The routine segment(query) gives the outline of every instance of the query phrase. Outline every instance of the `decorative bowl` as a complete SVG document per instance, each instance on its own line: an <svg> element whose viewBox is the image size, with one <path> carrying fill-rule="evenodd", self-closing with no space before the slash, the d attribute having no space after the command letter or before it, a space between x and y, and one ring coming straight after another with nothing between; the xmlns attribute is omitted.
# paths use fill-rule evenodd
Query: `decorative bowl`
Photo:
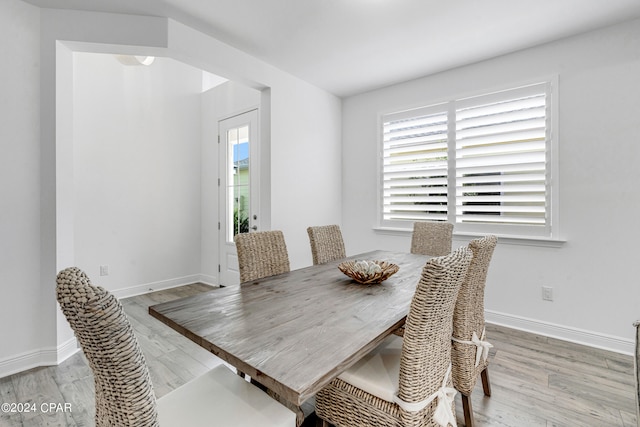
<svg viewBox="0 0 640 427"><path fill-rule="evenodd" d="M351 260L353 261L345 261L339 264L338 267L340 271L351 278L355 281L362 284L375 284L380 283L388 278L399 270L399 266L395 264L384 261Z"/></svg>

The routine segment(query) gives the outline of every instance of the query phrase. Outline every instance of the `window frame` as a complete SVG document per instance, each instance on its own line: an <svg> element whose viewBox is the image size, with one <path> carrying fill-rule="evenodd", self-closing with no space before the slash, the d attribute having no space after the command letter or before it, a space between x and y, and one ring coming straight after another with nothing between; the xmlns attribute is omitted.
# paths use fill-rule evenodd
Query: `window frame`
<svg viewBox="0 0 640 427"><path fill-rule="evenodd" d="M421 105L384 111L378 114L378 161L377 224L375 229L387 233L412 231L414 220L403 220L393 221L384 219L384 146L384 125L388 118L398 114L405 114L432 108L440 108L444 105L448 110L448 148L447 221L454 223L454 235L478 236L492 234L517 241L547 241L564 242L560 235L559 212L558 145L559 136L558 103L558 75L554 75L482 90L425 103ZM514 93L526 86L545 85L547 95L545 101L546 106L545 169L545 226L481 223L459 223L456 218L456 139L456 130L455 111L458 105L486 98L503 96L509 100L509 92Z"/></svg>

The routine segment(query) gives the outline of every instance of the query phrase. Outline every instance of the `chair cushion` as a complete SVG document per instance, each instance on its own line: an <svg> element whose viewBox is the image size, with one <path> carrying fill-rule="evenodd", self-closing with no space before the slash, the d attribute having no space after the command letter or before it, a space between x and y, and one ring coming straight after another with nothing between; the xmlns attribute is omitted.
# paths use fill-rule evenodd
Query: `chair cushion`
<svg viewBox="0 0 640 427"><path fill-rule="evenodd" d="M261 390L234 373L224 365L220 365L203 375L172 391L158 400L158 411L160 426L223 426L246 427L262 426L283 427L292 427L296 425L296 414L273 399Z"/></svg>
<svg viewBox="0 0 640 427"><path fill-rule="evenodd" d="M394 397L398 390L401 354L402 348L402 338L395 335L391 335L384 340L381 344L351 367L337 377L342 380L385 401L394 402Z"/></svg>

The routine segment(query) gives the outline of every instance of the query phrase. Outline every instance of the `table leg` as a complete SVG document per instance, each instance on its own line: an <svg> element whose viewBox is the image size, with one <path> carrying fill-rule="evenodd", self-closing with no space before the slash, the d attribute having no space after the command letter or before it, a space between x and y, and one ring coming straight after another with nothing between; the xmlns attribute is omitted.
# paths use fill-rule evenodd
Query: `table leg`
<svg viewBox="0 0 640 427"><path fill-rule="evenodd" d="M276 393L270 390L266 390L269 395L276 400L291 410L296 414L296 427L300 427L304 423L305 419L305 414L303 408L300 406L298 406L281 397Z"/></svg>

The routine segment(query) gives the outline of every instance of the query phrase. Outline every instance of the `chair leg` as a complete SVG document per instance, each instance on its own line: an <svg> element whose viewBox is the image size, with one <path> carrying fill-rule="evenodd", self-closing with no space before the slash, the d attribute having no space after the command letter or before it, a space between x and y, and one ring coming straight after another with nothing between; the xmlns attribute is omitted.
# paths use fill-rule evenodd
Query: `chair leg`
<svg viewBox="0 0 640 427"><path fill-rule="evenodd" d="M318 417L316 421L316 427L330 427L330 424L326 421Z"/></svg>
<svg viewBox="0 0 640 427"><path fill-rule="evenodd" d="M463 407L465 426L468 427L474 427L474 421L472 409L471 399L470 395L463 394L461 393Z"/></svg>
<svg viewBox="0 0 640 427"><path fill-rule="evenodd" d="M485 396L491 396L491 389L488 372L488 367L481 372L481 377L482 381L483 389Z"/></svg>

